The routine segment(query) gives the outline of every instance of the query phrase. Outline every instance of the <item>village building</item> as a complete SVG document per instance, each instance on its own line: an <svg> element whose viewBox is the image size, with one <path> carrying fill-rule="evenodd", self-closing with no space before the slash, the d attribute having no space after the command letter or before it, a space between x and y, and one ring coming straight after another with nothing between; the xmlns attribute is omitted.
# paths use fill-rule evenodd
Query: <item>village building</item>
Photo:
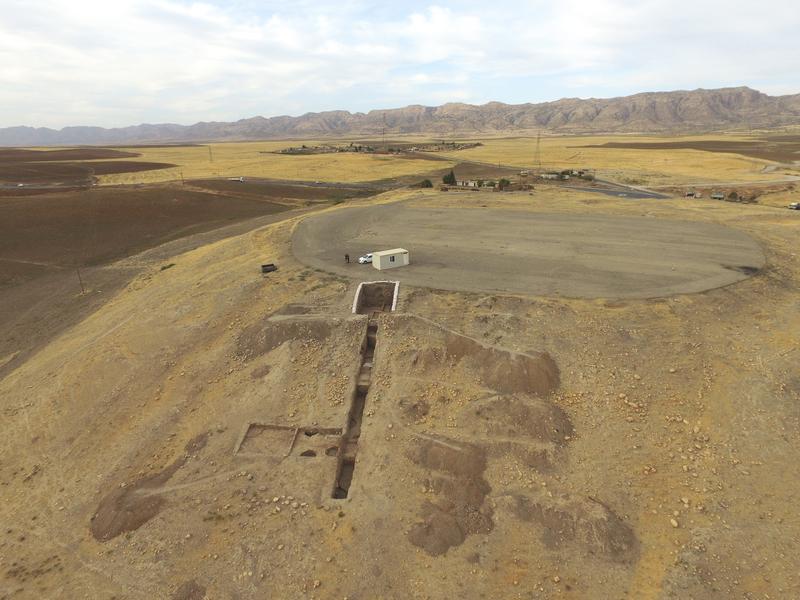
<svg viewBox="0 0 800 600"><path fill-rule="evenodd" d="M373 252L373 257L372 264L375 269L382 270L404 266L410 264L410 256L408 250L401 248L397 248L388 250Z"/></svg>

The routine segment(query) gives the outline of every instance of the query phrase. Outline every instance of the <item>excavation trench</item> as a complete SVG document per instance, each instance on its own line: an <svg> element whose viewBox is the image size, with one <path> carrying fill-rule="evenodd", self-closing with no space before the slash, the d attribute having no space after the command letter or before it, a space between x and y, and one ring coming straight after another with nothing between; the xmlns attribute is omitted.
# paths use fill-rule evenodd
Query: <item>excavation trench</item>
<svg viewBox="0 0 800 600"><path fill-rule="evenodd" d="M357 289L353 305L353 313L371 315L377 312L386 312L395 310L397 303L399 288L399 282L395 281L375 281L360 283Z"/></svg>
<svg viewBox="0 0 800 600"><path fill-rule="evenodd" d="M355 468L364 410L371 381L374 358L377 340L378 322L371 318L368 322L366 335L361 349L361 363L352 404L348 413L346 428L339 447L336 474L331 498L338 499L344 499L348 497Z"/></svg>

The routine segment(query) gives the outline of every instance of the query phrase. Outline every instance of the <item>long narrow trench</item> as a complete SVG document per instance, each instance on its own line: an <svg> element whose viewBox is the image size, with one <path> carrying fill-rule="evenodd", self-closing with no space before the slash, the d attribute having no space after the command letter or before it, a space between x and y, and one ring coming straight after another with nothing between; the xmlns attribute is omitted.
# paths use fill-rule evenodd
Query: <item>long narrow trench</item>
<svg viewBox="0 0 800 600"><path fill-rule="evenodd" d="M364 410L368 392L370 385L377 338L378 324L374 318L369 318L366 337L362 349L362 359L354 396L348 416L347 425L339 447L336 476L332 494L333 499L344 499L348 496L354 472Z"/></svg>

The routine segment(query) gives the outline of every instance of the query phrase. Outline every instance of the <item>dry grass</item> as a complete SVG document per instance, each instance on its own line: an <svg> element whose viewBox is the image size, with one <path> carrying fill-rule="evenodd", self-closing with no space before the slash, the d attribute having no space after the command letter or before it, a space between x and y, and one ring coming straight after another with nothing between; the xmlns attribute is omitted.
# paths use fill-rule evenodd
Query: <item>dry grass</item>
<svg viewBox="0 0 800 600"><path fill-rule="evenodd" d="M658 142L711 139L749 139L743 136L720 135L671 137L595 136L542 137L541 142L541 158L543 169L594 169L599 177L635 185L676 185L709 182L755 182L779 179L799 172L781 169L768 173L761 172L770 162L737 155L684 149L654 150L605 148L582 148L581 146L603 144L607 142ZM455 158L528 167L535 165L536 137L483 139L483 146L444 155Z"/></svg>
<svg viewBox="0 0 800 600"><path fill-rule="evenodd" d="M762 205L783 208L787 208L788 205L793 202L800 202L800 191L796 190L784 190L782 191L774 192L761 195L758 198L758 203Z"/></svg>
<svg viewBox="0 0 800 600"><path fill-rule="evenodd" d="M448 167L453 163L422 160L413 160L383 155L366 155L349 153L296 156L272 154L271 151L303 143L311 146L317 142L307 140L303 142L279 141L231 143L221 143L199 146L136 148L130 149L143 155L133 160L171 163L179 166L175 168L151 171L100 176L100 184L122 184L147 183L198 178L244 176L296 180L355 182L385 179L427 172Z"/></svg>

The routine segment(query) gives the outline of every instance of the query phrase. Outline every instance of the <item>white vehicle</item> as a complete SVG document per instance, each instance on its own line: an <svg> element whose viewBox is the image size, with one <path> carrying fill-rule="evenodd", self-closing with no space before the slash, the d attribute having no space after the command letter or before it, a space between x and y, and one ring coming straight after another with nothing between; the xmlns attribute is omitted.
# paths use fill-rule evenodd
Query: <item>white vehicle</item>
<svg viewBox="0 0 800 600"><path fill-rule="evenodd" d="M358 261L360 265L361 264L369 264L373 262L373 255L372 253L368 253L363 256L359 257Z"/></svg>
<svg viewBox="0 0 800 600"><path fill-rule="evenodd" d="M800 210L800 202L793 202L788 205L788 208L794 210Z"/></svg>

